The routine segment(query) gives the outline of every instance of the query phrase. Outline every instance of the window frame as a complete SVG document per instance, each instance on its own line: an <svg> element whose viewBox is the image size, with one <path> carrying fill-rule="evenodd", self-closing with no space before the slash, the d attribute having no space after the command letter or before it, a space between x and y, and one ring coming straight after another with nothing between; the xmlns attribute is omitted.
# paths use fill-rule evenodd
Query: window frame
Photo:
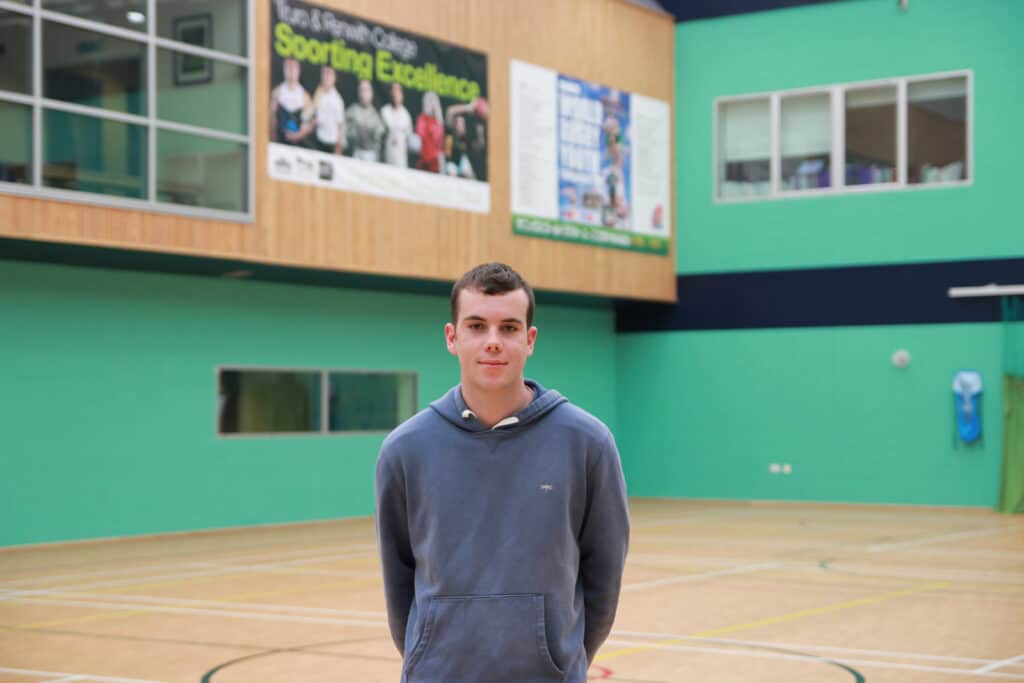
<svg viewBox="0 0 1024 683"><path fill-rule="evenodd" d="M827 85L717 97L712 100L712 204L730 204L787 199L967 187L974 184L974 151L973 118L974 73L972 69L956 70ZM964 76L966 83L966 144L965 179L930 183L908 183L908 88L910 84ZM897 90L897 111L896 132L897 140L896 177L895 182L850 186L845 183L845 157L846 91L886 86L895 86ZM781 102L784 97L823 94L830 94L832 135L830 160L832 187L798 190L781 190ZM727 103L769 99L771 147L769 194L723 198L720 194L721 177L720 164L721 157L720 136L722 105Z"/></svg>
<svg viewBox="0 0 1024 683"><path fill-rule="evenodd" d="M395 429L363 430L331 430L329 416L330 390L329 380L332 373L341 373L371 375L410 375L412 379L414 406L414 411L419 409L419 374L416 370L398 369L339 368L255 365L232 365L215 365L214 372L215 397L219 398L221 372L282 372L316 374L320 376L320 395L321 425L318 431L288 432L221 432L220 427L220 414L219 401L215 400L213 413L214 423L214 433L217 439L338 437L376 435L386 434Z"/></svg>
<svg viewBox="0 0 1024 683"><path fill-rule="evenodd" d="M0 182L0 194L66 201L101 207L126 209L252 224L255 220L254 200L255 184L254 151L255 103L254 98L255 70L252 0L243 0L247 26L245 32L246 56L195 46L157 35L156 16L157 0L146 0L147 26L144 31L136 31L42 8L41 0L32 0L31 5L0 0L0 9L32 18L32 95L0 90L0 101L30 106L32 110L32 183ZM43 183L43 109L54 110L141 126L146 130L146 200L47 187ZM42 91L43 82L42 65L43 61L42 28L44 21L129 40L142 44L146 55L146 116L135 115L45 98ZM159 119L156 110L157 88L157 51L161 48L246 67L247 109L247 134L238 134ZM157 136L161 129L246 145L246 210L239 212L158 201L157 164Z"/></svg>

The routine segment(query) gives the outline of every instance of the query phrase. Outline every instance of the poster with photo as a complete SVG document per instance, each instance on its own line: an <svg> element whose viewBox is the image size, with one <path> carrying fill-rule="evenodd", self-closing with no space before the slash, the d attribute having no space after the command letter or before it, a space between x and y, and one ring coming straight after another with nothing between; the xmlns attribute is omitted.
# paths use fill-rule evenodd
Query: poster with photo
<svg viewBox="0 0 1024 683"><path fill-rule="evenodd" d="M487 57L479 52L297 0L271 0L271 82L268 169L274 179L485 213L490 211L487 67Z"/></svg>
<svg viewBox="0 0 1024 683"><path fill-rule="evenodd" d="M510 73L511 105L511 196L513 229L516 234L577 242L650 253L668 254L670 238L670 152L669 107L667 103L583 80L523 62L512 61Z"/></svg>

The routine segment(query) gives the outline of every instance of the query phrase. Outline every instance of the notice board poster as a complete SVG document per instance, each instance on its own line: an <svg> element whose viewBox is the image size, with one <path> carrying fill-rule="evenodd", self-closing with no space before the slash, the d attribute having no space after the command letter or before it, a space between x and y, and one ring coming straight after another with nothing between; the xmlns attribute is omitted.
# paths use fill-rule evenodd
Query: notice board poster
<svg viewBox="0 0 1024 683"><path fill-rule="evenodd" d="M671 231L670 202L670 111L668 103L579 79L521 61L513 61L510 70L510 99L511 208L514 234L526 235L657 254L668 254Z"/></svg>
<svg viewBox="0 0 1024 683"><path fill-rule="evenodd" d="M270 177L279 180L484 213L490 212L488 121L487 57L483 53L297 0L271 1L271 84L268 165Z"/></svg>

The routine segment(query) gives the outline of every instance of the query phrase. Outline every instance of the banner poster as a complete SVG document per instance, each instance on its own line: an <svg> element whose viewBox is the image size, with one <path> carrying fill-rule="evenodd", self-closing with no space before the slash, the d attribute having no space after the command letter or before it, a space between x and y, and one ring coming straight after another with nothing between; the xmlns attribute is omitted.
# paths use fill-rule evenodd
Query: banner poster
<svg viewBox="0 0 1024 683"><path fill-rule="evenodd" d="M487 59L485 54L329 9L295 0L271 0L271 83L268 168L273 179L477 212L489 213Z"/></svg>
<svg viewBox="0 0 1024 683"><path fill-rule="evenodd" d="M667 102L621 91L519 61L512 61L510 73L510 111L511 205L513 233L656 254L668 254L671 231L670 204L670 110Z"/></svg>

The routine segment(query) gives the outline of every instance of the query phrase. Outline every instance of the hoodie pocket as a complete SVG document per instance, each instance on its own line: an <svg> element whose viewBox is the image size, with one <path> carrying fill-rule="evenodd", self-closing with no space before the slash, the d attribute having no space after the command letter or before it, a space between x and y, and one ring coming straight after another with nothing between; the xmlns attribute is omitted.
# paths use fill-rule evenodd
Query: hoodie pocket
<svg viewBox="0 0 1024 683"><path fill-rule="evenodd" d="M544 609L544 596L539 594L434 597L430 600L420 638L407 662L405 680L409 683L477 683L490 680L506 680L521 683L554 683L564 678L564 672L555 664L548 649Z"/></svg>

